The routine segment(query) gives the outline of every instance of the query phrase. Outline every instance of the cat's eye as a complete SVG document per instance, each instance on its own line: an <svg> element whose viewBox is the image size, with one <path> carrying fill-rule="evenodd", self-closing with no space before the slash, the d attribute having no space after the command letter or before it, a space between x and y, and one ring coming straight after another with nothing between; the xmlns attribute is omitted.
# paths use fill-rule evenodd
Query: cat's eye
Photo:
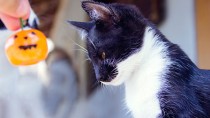
<svg viewBox="0 0 210 118"><path fill-rule="evenodd" d="M105 52L102 52L101 58L104 60L106 57L106 56Z"/></svg>

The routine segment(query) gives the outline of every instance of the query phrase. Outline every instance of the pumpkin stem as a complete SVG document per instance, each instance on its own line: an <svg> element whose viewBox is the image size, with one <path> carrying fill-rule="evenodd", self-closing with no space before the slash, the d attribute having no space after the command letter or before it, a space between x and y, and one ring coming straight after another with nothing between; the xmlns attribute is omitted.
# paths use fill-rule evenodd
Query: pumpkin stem
<svg viewBox="0 0 210 118"><path fill-rule="evenodd" d="M21 17L20 19L20 23L22 31L24 27L24 21Z"/></svg>

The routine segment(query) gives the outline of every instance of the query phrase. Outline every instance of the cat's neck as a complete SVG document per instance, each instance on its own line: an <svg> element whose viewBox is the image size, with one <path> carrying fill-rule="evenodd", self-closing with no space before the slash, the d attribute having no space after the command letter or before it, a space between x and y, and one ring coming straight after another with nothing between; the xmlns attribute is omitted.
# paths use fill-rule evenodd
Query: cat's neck
<svg viewBox="0 0 210 118"><path fill-rule="evenodd" d="M164 83L164 81L162 81L162 76L167 72L167 68L171 63L170 59L167 56L167 46L164 44L167 43L158 39L158 35L155 35L156 31L151 28L146 28L144 35L143 44L141 50L137 52L128 58L127 61L124 61L124 64L120 64L126 67L126 65L129 72L127 73L130 74L126 77L129 77L125 83L126 95L126 100L129 108L132 112L135 117L135 118L147 116L156 117L158 113L159 115L161 112L158 98L158 94L161 88ZM153 113L149 113L148 111L153 111Z"/></svg>
<svg viewBox="0 0 210 118"><path fill-rule="evenodd" d="M141 73L141 75L149 75L147 76L157 75L159 76L163 71L164 70L171 64L171 60L169 56L168 58L168 46L167 44L168 42L163 41L158 38L160 38L159 36L153 28L147 27L145 30L143 41L143 43L141 49L136 51L135 53L130 56L124 61L120 62L118 65L118 67L121 72L125 72L129 74L126 76L132 79L127 79L126 83L129 83L133 81L132 78L133 78L135 82L135 74ZM146 78L141 78L137 80L145 79Z"/></svg>

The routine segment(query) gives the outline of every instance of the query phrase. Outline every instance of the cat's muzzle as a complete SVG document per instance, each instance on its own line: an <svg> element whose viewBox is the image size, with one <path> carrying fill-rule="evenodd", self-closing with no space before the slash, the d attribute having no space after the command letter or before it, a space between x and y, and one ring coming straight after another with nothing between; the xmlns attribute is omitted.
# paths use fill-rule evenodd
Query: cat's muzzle
<svg viewBox="0 0 210 118"><path fill-rule="evenodd" d="M105 82L110 82L115 78L117 74L117 70L115 66L111 65L102 65L102 66L98 68L97 66L95 69L96 78L98 81Z"/></svg>

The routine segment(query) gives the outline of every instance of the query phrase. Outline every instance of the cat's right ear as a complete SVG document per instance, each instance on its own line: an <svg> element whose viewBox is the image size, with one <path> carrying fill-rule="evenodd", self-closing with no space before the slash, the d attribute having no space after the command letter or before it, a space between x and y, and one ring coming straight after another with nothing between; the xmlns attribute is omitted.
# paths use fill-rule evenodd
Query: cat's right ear
<svg viewBox="0 0 210 118"><path fill-rule="evenodd" d="M89 31L94 25L94 23L92 22L84 22L72 21L68 21L68 23L69 23L73 26L80 30L85 30L83 31L89 32Z"/></svg>
<svg viewBox="0 0 210 118"><path fill-rule="evenodd" d="M98 20L103 21L109 21L114 20L114 22L117 22L119 18L118 19L118 15L115 14L114 10L113 10L107 5L102 3L91 1L82 1L82 7L87 13L91 19L91 20L98 21Z"/></svg>

